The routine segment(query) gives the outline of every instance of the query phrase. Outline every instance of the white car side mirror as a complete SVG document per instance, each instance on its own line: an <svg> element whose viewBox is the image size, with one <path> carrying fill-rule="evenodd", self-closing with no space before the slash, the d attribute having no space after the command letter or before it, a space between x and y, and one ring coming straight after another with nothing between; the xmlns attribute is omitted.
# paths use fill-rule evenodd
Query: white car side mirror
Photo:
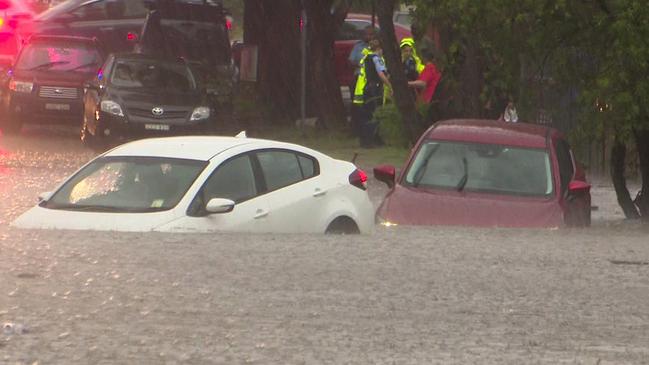
<svg viewBox="0 0 649 365"><path fill-rule="evenodd" d="M53 194L53 192L44 192L38 195L38 201L39 203L44 201L48 201L51 197Z"/></svg>
<svg viewBox="0 0 649 365"><path fill-rule="evenodd" d="M229 199L217 198L212 198L207 204L205 210L210 214L215 214L226 213L231 212L234 208L235 202Z"/></svg>

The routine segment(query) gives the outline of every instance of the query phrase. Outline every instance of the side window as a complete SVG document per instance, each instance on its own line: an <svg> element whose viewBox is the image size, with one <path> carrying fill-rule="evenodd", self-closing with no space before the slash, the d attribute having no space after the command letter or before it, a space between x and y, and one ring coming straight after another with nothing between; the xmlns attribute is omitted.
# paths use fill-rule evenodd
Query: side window
<svg viewBox="0 0 649 365"><path fill-rule="evenodd" d="M568 185L572 179L574 174L574 169L572 157L570 150L570 147L566 141L562 139L558 139L556 145L556 150L557 158L559 166L559 170L561 185L561 191L563 192L567 189Z"/></svg>
<svg viewBox="0 0 649 365"><path fill-rule="evenodd" d="M106 1L99 1L84 5L78 8L71 13L80 21L86 21L103 20L107 19L106 8Z"/></svg>
<svg viewBox="0 0 649 365"><path fill-rule="evenodd" d="M80 21L108 20L114 20L125 19L142 18L146 17L147 10L143 1L141 0L102 0L81 6L72 12Z"/></svg>
<svg viewBox="0 0 649 365"><path fill-rule="evenodd" d="M316 167L316 163L314 159L302 155L298 155L298 158L304 179L307 179L317 175L318 172Z"/></svg>
<svg viewBox="0 0 649 365"><path fill-rule="evenodd" d="M148 12L148 10L145 5L144 1L140 0L119 0L125 4L123 15L123 19L130 19L145 18Z"/></svg>
<svg viewBox="0 0 649 365"><path fill-rule="evenodd" d="M363 38L363 32L366 27L371 25L370 22L354 20L345 20L342 24L339 30L337 35L336 40L358 40Z"/></svg>
<svg viewBox="0 0 649 365"><path fill-rule="evenodd" d="M294 153L285 151L266 151L257 153L257 157L261 166L265 179L268 191L272 191L295 183L302 180L303 178L297 156Z"/></svg>
<svg viewBox="0 0 649 365"><path fill-rule="evenodd" d="M257 188L251 162L249 155L242 155L229 160L219 166L206 182L203 188L203 195L206 203L213 198L221 198L230 199L237 203L245 201L257 195Z"/></svg>

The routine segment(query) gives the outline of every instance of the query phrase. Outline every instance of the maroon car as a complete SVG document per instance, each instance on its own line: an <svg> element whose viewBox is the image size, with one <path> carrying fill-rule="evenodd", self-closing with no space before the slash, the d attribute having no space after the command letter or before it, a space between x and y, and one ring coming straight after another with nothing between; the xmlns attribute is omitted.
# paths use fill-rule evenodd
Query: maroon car
<svg viewBox="0 0 649 365"><path fill-rule="evenodd" d="M590 185L586 182L584 173L577 165L569 145L561 133L553 128L525 123L511 123L489 120L450 120L436 123L424 133L411 153L401 174L396 178L394 166L383 165L374 169L374 177L388 184L391 189L377 211L377 221L384 225L400 224L409 225L448 225L522 227L590 226L591 208Z"/></svg>

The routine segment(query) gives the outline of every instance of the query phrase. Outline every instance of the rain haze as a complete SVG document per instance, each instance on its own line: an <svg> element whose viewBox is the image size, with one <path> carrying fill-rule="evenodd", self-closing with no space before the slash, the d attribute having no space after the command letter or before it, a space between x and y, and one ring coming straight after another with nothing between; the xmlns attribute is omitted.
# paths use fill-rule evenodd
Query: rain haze
<svg viewBox="0 0 649 365"><path fill-rule="evenodd" d="M647 133L641 123L627 125L633 133L621 134L610 120L625 120L616 88L599 85L597 103L592 102L586 75L578 83L555 68L567 55L553 53L552 75L515 81L501 75L534 72L536 64L510 64L508 51L496 56L490 42L505 40L499 31L481 33L476 50L463 43L463 55L499 61L474 86L465 57L457 57L444 29L450 19L475 27L474 8L455 8L452 1L415 1L415 8L388 1L323 1L328 6L307 5L307 22L289 22L304 15L299 1L282 3L274 13L254 2L233 0L200 5L220 14L217 22L194 15L191 26L177 27L161 4L161 21L133 3L119 10L133 16L114 24L136 23L135 31L118 29L99 48L83 39L32 39L21 46L50 49L48 67L30 57L32 71L21 70L17 53L4 64L0 91L0 364L472 364L649 364L649 234L645 188L647 184ZM356 194L368 194L377 223L369 233L331 232L325 223L321 233L265 233L219 232L188 233L23 229L9 225L88 162L121 143L151 136L190 134L233 136L243 130L251 137L296 143L354 164L340 185ZM388 100L414 96L419 83L410 84L391 71L388 79L394 91L369 119L354 113L354 66L346 59L369 25L394 24L395 51L414 14L421 17L436 46L435 62L442 78L432 100L454 100L420 112L420 118L453 119L425 132L431 123L409 125L397 116L410 113ZM568 210L559 210L561 224L525 220L527 227L483 226L508 215L503 211L517 200L555 202L562 209L583 196L589 187L588 220L567 221ZM11 18L36 30L62 23L37 21L62 9L78 15L61 17L70 22L94 16L93 22L109 21L110 5L101 17L69 0L57 8L53 1L30 1L30 16ZM489 172L515 167L530 179L538 174L541 190L500 190L504 185L482 185ZM449 225L419 222L446 222L453 213L453 197L469 197L506 196L489 210L489 218L475 218L484 208L476 203ZM299 159L300 179L347 168L347 162L336 165L320 158L309 173ZM552 139L567 141L572 170L566 184ZM264 175L262 157L252 160L260 195L272 193L270 174ZM300 95L300 31L309 40L303 100ZM115 68L102 66L107 59L144 71L120 74L122 85L111 82ZM593 48L584 61L586 72L612 61ZM516 11L551 22L551 16L526 5ZM430 196L448 200L433 212L414 205L417 200L436 207ZM532 39L529 28L521 27L508 43ZM545 129L541 146L523 124ZM166 39L167 49L149 58L158 36ZM607 10L625 20L619 8L630 1L612 2ZM188 61L170 61L164 52L180 52ZM539 164L508 157L510 152L533 157ZM533 39L543 43L567 29L555 27L556 33ZM156 114L156 108L177 112L167 119ZM484 24L499 23L494 14L484 14ZM583 116L593 116L590 132L582 125ZM188 41L187 31L211 35ZM216 47L199 51L194 42L206 42ZM324 29L338 29L336 35L317 36ZM453 161L451 174L441 174L447 161ZM401 206L417 211L413 216L395 210ZM33 94L35 101L21 105L24 94ZM555 14L575 15L559 4ZM396 199L424 191L405 203ZM178 83L193 97L180 97ZM462 136L455 129L484 132ZM107 211L80 212L96 218ZM286 54L282 39L296 48ZM245 204L232 197L234 211ZM333 88L340 93L321 101ZM533 58L522 51L514 59ZM393 62L386 51L387 71ZM589 8L595 18L602 9ZM276 230L291 232L289 224ZM141 50L131 57L129 47ZM0 46L0 53L16 49ZM0 21L0 43L5 31Z"/></svg>

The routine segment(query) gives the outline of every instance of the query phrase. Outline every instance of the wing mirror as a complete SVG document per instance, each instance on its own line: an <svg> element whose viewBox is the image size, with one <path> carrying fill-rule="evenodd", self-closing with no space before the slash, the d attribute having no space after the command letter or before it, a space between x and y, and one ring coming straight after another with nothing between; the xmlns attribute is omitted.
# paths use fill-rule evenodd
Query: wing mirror
<svg viewBox="0 0 649 365"><path fill-rule="evenodd" d="M569 183L568 188L569 193L573 195L577 195L585 193L589 193L591 188L591 185L583 181L578 180L574 180Z"/></svg>
<svg viewBox="0 0 649 365"><path fill-rule="evenodd" d="M38 195L38 201L39 203L46 202L50 199L53 194L53 192L44 192Z"/></svg>
<svg viewBox="0 0 649 365"><path fill-rule="evenodd" d="M229 199L217 198L213 198L206 204L205 211L209 214L215 214L228 213L233 210L235 206L235 202Z"/></svg>
<svg viewBox="0 0 649 365"><path fill-rule="evenodd" d="M390 165L381 165L373 168L374 177L378 180L382 182L386 183L389 188L393 188L395 185L396 174L396 170L394 166Z"/></svg>

